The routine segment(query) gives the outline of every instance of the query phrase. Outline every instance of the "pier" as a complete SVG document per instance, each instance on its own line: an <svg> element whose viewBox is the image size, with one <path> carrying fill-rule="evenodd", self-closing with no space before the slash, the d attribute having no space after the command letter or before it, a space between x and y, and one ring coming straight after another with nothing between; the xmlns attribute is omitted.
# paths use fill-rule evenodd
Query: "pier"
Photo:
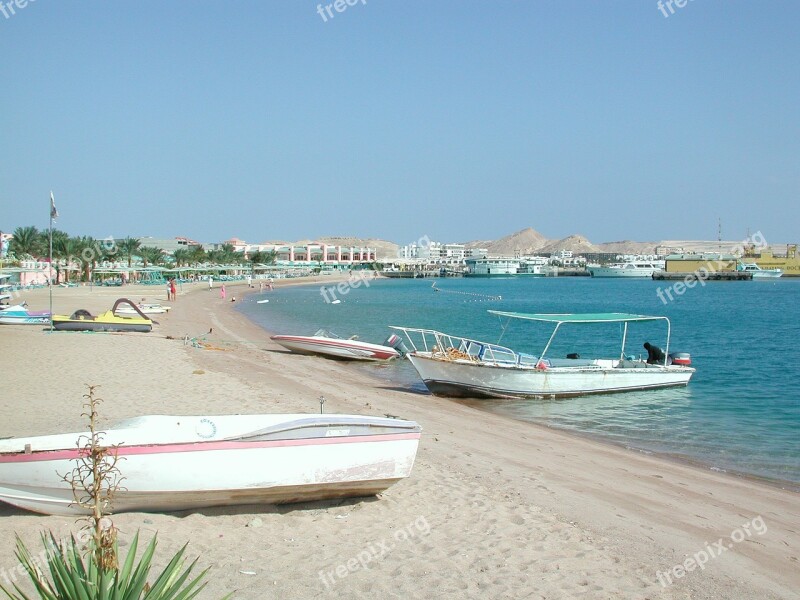
<svg viewBox="0 0 800 600"><path fill-rule="evenodd" d="M707 272L701 276L699 272L657 272L652 275L653 280L665 281L682 280L696 280L701 279L705 281L733 281L752 280L753 277L751 272L731 271L721 271L719 272Z"/></svg>

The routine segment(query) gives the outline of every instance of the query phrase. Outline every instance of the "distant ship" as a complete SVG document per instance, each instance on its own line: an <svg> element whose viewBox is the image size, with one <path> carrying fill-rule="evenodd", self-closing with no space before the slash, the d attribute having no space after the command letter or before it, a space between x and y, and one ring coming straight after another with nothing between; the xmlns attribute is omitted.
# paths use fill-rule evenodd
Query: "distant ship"
<svg viewBox="0 0 800 600"><path fill-rule="evenodd" d="M771 279L780 278L783 274L782 270L778 268L772 269L763 269L755 263L749 263L739 262L736 270L744 272L751 273L753 278L758 280L765 279Z"/></svg>
<svg viewBox="0 0 800 600"><path fill-rule="evenodd" d="M797 252L797 244L792 244L786 246L786 252L784 256L780 255L776 256L770 247L757 251L754 246L750 246L745 249L744 258L746 262L757 264L761 269L768 270L772 270L779 269L784 277L800 277L800 257Z"/></svg>
<svg viewBox="0 0 800 600"><path fill-rule="evenodd" d="M628 260L623 262L615 263L606 266L594 265L587 266L587 270L592 277L643 278L652 278L653 274L664 270L665 266L665 260Z"/></svg>
<svg viewBox="0 0 800 600"><path fill-rule="evenodd" d="M518 258L499 257L485 258L471 258L466 260L466 270L465 275L471 277L514 276L528 276L541 277L547 274L546 270L548 261L546 257L531 256Z"/></svg>

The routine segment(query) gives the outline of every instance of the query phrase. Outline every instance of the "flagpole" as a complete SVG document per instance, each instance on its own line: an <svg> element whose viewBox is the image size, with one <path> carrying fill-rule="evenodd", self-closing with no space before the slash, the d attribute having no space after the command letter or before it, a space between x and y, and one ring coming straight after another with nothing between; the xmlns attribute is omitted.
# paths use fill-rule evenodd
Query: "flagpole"
<svg viewBox="0 0 800 600"><path fill-rule="evenodd" d="M51 204L49 212L50 216L49 221L49 270L48 274L49 284L49 302L50 324L50 332L52 333L54 329L53 320L53 298L52 293L53 287L52 276L53 272L52 253L52 232L53 220L54 200L52 190L51 192Z"/></svg>

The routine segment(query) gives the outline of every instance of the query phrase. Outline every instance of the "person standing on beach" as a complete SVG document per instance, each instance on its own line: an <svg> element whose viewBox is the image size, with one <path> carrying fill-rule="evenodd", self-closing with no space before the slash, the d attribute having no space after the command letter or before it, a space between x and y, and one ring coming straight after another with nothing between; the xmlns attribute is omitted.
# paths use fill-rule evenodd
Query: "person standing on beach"
<svg viewBox="0 0 800 600"><path fill-rule="evenodd" d="M221 299L225 300L226 298L226 292L224 283L223 283L220 291Z"/></svg>
<svg viewBox="0 0 800 600"><path fill-rule="evenodd" d="M171 299L171 280L168 279L166 282L167 300L168 301L172 300Z"/></svg>
<svg viewBox="0 0 800 600"><path fill-rule="evenodd" d="M212 275L209 275L208 278L208 286L209 290L213 288L213 279Z"/></svg>
<svg viewBox="0 0 800 600"><path fill-rule="evenodd" d="M172 302L176 300L176 296L177 290L176 285L175 278L170 279L170 289L172 298Z"/></svg>

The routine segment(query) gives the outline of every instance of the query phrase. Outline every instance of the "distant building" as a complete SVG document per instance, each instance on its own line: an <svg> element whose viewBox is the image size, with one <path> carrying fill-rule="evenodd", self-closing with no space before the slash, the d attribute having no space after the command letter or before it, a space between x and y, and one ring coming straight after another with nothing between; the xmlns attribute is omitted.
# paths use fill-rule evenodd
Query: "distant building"
<svg viewBox="0 0 800 600"><path fill-rule="evenodd" d="M684 249L681 247L660 245L655 247L655 254L659 257L664 257L671 254L680 254L684 252Z"/></svg>
<svg viewBox="0 0 800 600"><path fill-rule="evenodd" d="M176 250L204 246L199 242L195 241L185 237L166 238L140 237L138 240L141 247L154 247L159 248L167 254L172 255ZM115 240L116 244L121 240Z"/></svg>
<svg viewBox="0 0 800 600"><path fill-rule="evenodd" d="M6 257L8 254L10 244L14 234L8 233L0 232L0 257Z"/></svg>
<svg viewBox="0 0 800 600"><path fill-rule="evenodd" d="M449 244L444 244L441 250L440 257L450 263L460 263L464 261L465 257L465 246L462 244L455 244L451 243Z"/></svg>
<svg viewBox="0 0 800 600"><path fill-rule="evenodd" d="M476 258L487 258L489 254L488 249L484 248L471 248L465 250L465 259Z"/></svg>
<svg viewBox="0 0 800 600"><path fill-rule="evenodd" d="M233 238L223 243L232 245L235 251L248 255L255 252L275 252L277 264L289 266L312 266L316 264L341 265L350 265L360 263L371 263L376 261L377 249L369 247L332 245L318 242L314 242L303 244L249 244L237 238Z"/></svg>
<svg viewBox="0 0 800 600"><path fill-rule="evenodd" d="M732 272L737 271L738 257L731 254L691 253L684 253L682 254L672 254L667 256L665 270L668 273L688 273L697 272L701 270L708 273L723 272Z"/></svg>

